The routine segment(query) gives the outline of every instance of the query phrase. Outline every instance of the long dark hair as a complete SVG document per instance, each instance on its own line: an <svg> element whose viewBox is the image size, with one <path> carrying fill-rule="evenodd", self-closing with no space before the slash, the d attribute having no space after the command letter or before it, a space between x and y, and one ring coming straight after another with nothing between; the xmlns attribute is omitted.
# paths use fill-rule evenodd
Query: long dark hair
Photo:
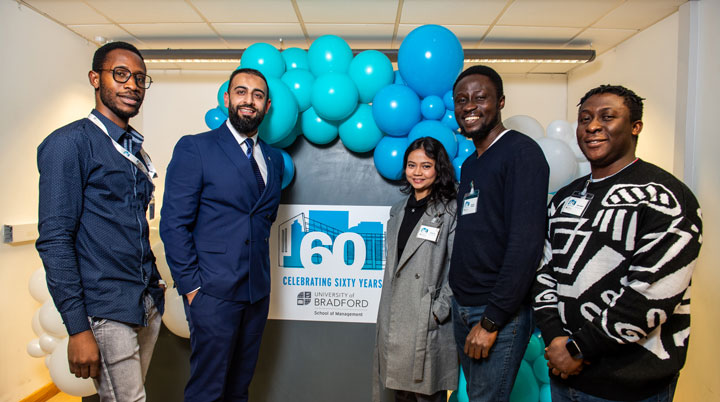
<svg viewBox="0 0 720 402"><path fill-rule="evenodd" d="M455 200L457 192L455 184L455 177L454 170L444 146L437 140L431 137L421 137L411 143L405 151L403 162L403 174L404 174L408 159L410 153L418 149L422 149L425 153L427 157L435 161L436 179L431 185L428 203L439 203L445 205ZM400 190L406 194L411 194L414 190L406 177Z"/></svg>

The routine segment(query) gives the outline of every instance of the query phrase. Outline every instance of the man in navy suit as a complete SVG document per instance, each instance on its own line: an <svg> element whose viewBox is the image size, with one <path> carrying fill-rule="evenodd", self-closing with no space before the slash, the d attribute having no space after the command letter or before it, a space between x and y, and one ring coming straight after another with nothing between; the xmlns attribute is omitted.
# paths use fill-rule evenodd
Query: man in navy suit
<svg viewBox="0 0 720 402"><path fill-rule="evenodd" d="M224 99L230 118L217 129L202 134L185 136L178 141L167 171L160 231L165 247L167 259L179 293L183 295L186 315L189 323L192 353L190 358L191 372L185 391L185 401L248 401L248 385L253 375L269 307L270 273L268 237L279 206L283 168L282 155L257 137L258 128L271 104L267 81L259 71L251 69L239 69L232 72Z"/></svg>

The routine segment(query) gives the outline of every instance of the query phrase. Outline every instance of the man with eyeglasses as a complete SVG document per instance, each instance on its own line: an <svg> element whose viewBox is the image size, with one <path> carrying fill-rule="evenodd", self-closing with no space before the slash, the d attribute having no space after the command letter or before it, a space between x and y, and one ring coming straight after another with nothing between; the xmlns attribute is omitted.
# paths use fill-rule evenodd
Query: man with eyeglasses
<svg viewBox="0 0 720 402"><path fill-rule="evenodd" d="M101 401L145 401L144 381L160 327L165 285L159 275L149 241L146 212L153 199L154 179L157 175L149 157L142 147L143 137L129 125L129 119L137 114L152 80L147 74L142 55L134 46L123 42L113 42L100 47L95 53L89 80L95 91L95 108L88 117L69 124L50 134L38 148L39 188L39 236L36 245L45 267L48 287L69 334L68 357L70 371L78 377L93 378Z"/></svg>

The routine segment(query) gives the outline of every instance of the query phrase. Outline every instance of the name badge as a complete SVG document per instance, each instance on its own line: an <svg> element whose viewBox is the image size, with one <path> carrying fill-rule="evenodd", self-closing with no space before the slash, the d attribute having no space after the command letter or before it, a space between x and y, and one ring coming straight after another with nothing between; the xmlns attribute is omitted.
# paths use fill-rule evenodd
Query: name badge
<svg viewBox="0 0 720 402"><path fill-rule="evenodd" d="M593 194L582 194L578 192L574 192L570 198L566 202L561 211L562 214L578 217L581 217L584 213L593 197Z"/></svg>
<svg viewBox="0 0 720 402"><path fill-rule="evenodd" d="M422 225L418 233L417 232L417 237L424 240L428 240L434 242L436 242L440 229L439 227L435 227L424 225Z"/></svg>

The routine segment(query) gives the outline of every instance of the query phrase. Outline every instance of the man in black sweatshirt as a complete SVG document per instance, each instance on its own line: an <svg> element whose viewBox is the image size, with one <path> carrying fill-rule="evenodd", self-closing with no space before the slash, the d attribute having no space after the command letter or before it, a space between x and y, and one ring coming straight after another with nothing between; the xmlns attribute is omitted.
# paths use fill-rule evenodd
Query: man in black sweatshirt
<svg viewBox="0 0 720 402"><path fill-rule="evenodd" d="M485 66L473 66L461 73L455 83L453 91L456 118L463 134L473 140L476 151L463 162L458 193L458 219L448 281L454 293L453 320L455 336L462 367L468 384L467 390L470 402L485 401L499 402L509 400L512 387L533 327L529 291L542 254L549 169L542 151L535 141L520 132L505 129L500 118L505 101L501 77L492 69Z"/></svg>
<svg viewBox="0 0 720 402"><path fill-rule="evenodd" d="M700 208L693 194L684 184L662 169L636 158L635 151L642 125L642 99L632 91L620 86L603 85L589 91L580 102L577 133L578 145L591 163L591 175L579 179L557 192L548 209L548 233L543 264L538 271L533 291L535 315L547 346L553 401L599 401L612 400L635 401L672 401L679 372L686 358L690 325L690 280L700 248L702 227Z"/></svg>

